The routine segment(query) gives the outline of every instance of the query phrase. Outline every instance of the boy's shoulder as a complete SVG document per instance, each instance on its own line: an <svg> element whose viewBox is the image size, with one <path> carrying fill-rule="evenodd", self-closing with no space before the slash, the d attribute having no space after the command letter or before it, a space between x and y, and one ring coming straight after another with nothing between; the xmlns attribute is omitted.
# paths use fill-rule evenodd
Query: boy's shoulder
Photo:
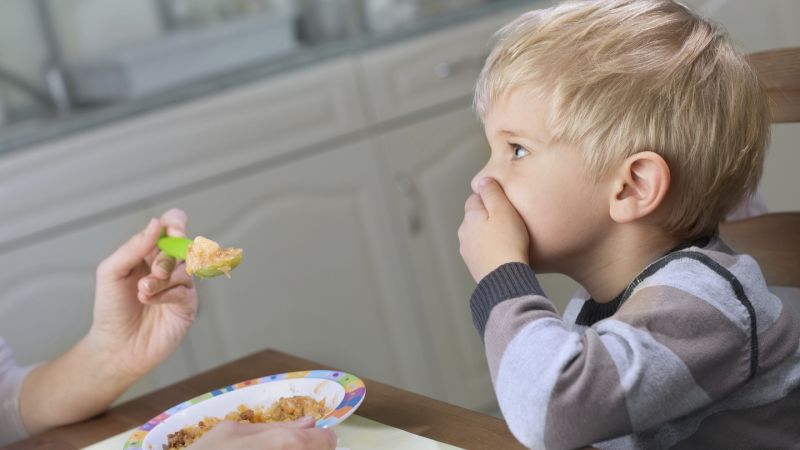
<svg viewBox="0 0 800 450"><path fill-rule="evenodd" d="M718 240L703 247L691 247L669 254L655 264L662 266L640 282L614 315L616 320L660 334L675 335L698 339L703 335L720 333L725 329L739 329L742 337L748 341L752 359L760 368L768 368L792 352L800 340L800 315L769 290L757 262L750 255L734 253L722 242Z"/></svg>
<svg viewBox="0 0 800 450"><path fill-rule="evenodd" d="M768 317L774 317L780 309L779 300L769 292L757 262L750 255L737 254L718 238L713 238L699 245L693 245L671 252L655 261L643 269L620 295L611 302L600 304L593 301L585 290L579 289L568 304L562 317L565 321L580 328L593 325L606 318L635 322L678 319L682 316L702 317L721 315L745 328L750 319L749 311Z"/></svg>
<svg viewBox="0 0 800 450"><path fill-rule="evenodd" d="M739 330L744 336L757 335L767 330L795 341L800 337L800 313L792 308L786 307L780 299L770 291L756 260L749 255L736 253L717 237L700 244L674 251L655 261L640 272L623 293L609 304L599 304L593 301L585 290L580 288L564 310L563 319L572 329L579 330L596 326L602 329L615 328L619 322L645 330L659 330L667 334L692 335L695 328L724 327L731 325Z"/></svg>
<svg viewBox="0 0 800 450"><path fill-rule="evenodd" d="M757 317L773 321L781 311L780 300L770 292L757 262L749 255L736 253L717 237L702 246L692 246L672 252L651 264L640 273L631 285L628 297L620 307L619 312L641 308L647 304L648 309L656 307L677 308L700 313L704 308L720 314L735 322L746 325Z"/></svg>

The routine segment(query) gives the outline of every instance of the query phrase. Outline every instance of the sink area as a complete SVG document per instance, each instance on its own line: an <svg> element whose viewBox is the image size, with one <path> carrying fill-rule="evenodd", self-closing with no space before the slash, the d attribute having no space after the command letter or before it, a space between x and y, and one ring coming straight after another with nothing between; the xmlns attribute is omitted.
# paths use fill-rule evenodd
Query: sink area
<svg viewBox="0 0 800 450"><path fill-rule="evenodd" d="M332 22L333 14L324 14L322 9L308 10L309 5L334 5L347 11L367 0L263 0L287 3L287 8L264 10L254 14L231 17L211 23L201 23L162 29L160 33L132 45L116 48L92 58L64 58L64 77L68 82L70 106L64 109L53 108L52 102L37 104L35 108L9 110L6 124L0 126L0 155L150 112L204 96L216 94L267 78L346 55L354 55L376 49L508 9L523 7L542 0L416 0L418 7L413 15L389 24L371 21L368 14L379 20L384 10L363 11L365 15L352 17L341 15Z"/></svg>
<svg viewBox="0 0 800 450"><path fill-rule="evenodd" d="M261 63L271 58L289 53L298 45L295 27L295 16L288 12L277 11L239 19L207 28L184 30L170 34L140 45L124 48L99 58L72 63L66 68L72 99L80 103L112 102L135 99L174 87L246 66Z"/></svg>

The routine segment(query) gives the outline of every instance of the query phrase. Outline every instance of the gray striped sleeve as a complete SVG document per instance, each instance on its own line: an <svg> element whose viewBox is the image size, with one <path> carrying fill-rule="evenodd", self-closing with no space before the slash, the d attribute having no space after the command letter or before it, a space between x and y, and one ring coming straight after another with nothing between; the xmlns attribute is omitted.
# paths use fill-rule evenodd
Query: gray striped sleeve
<svg viewBox="0 0 800 450"><path fill-rule="evenodd" d="M750 350L751 324L748 314L725 279L698 261L688 259L674 261L639 285L614 316L580 331L570 330L541 291L530 267L521 264L503 266L482 280L471 301L474 320L483 337L499 403L511 431L525 445L532 448L574 448L623 434L640 433L702 408L742 386L750 374L753 354ZM757 306L763 317L773 323L780 324L780 313ZM735 267L739 261L733 258L726 264Z"/></svg>
<svg viewBox="0 0 800 450"><path fill-rule="evenodd" d="M499 268L482 280L471 299L473 318L484 339L488 362L501 408L512 432L522 443L531 448L565 448L574 447L629 430L631 425L625 409L624 394L612 359L595 332L584 335L571 331L542 292L530 267L523 264L507 264ZM597 426L587 426L581 416L596 416L596 407L605 411ZM583 425L577 428L575 418ZM612 397L615 405L609 405Z"/></svg>
<svg viewBox="0 0 800 450"><path fill-rule="evenodd" d="M543 292L532 270L527 264L519 263L509 263L500 266L482 279L474 291L470 301L470 306L474 323L481 336L484 337L486 323L493 308L498 304L506 300L527 295L538 295L543 296Z"/></svg>

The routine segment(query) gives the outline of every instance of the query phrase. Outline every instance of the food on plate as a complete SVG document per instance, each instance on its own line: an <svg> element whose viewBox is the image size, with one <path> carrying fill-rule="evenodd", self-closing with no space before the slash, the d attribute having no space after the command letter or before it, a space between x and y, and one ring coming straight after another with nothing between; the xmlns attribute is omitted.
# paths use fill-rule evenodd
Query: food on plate
<svg viewBox="0 0 800 450"><path fill-rule="evenodd" d="M240 248L222 248L217 242L198 235L192 242L188 248L186 259L186 270L188 274L202 278L207 278L217 276L223 274L230 278L230 271L239 265L242 259L243 250Z"/></svg>
<svg viewBox="0 0 800 450"><path fill-rule="evenodd" d="M229 413L222 419L215 417L206 417L195 425L187 426L176 432L168 434L168 441L165 450L177 450L184 449L211 429L218 423L225 420L247 423L287 422L296 420L306 416L311 416L318 420L327 415L331 410L326 408L324 399L318 401L309 396L295 396L291 397L282 397L268 408L258 407L250 408L243 404L238 406L237 410Z"/></svg>

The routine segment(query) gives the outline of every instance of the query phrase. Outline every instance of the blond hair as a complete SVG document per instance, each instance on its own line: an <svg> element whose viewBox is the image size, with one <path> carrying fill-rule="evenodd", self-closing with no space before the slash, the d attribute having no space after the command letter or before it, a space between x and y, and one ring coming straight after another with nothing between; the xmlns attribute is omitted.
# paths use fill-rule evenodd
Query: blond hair
<svg viewBox="0 0 800 450"><path fill-rule="evenodd" d="M475 107L481 120L497 99L520 87L542 93L552 102L552 116L549 123L553 140L577 145L585 154L588 169L599 178L626 157L643 150L655 151L664 158L670 169L672 180L669 197L671 210L664 228L676 237L690 238L713 233L724 216L757 187L769 138L769 107L767 98L752 68L723 30L673 0L602 0L567 2L552 8L526 13L501 29L476 85Z"/></svg>

